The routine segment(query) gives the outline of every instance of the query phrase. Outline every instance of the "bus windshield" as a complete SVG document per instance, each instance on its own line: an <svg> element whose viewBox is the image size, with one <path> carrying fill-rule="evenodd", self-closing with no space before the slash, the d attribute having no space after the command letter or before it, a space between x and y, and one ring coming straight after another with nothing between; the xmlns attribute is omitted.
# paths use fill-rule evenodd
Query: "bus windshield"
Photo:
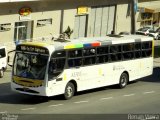
<svg viewBox="0 0 160 120"><path fill-rule="evenodd" d="M33 79L43 80L45 75L46 68L48 59L48 56L47 55L35 54L31 54L27 53L17 52L15 56L14 69L13 75L14 74L16 76L21 77Z"/></svg>

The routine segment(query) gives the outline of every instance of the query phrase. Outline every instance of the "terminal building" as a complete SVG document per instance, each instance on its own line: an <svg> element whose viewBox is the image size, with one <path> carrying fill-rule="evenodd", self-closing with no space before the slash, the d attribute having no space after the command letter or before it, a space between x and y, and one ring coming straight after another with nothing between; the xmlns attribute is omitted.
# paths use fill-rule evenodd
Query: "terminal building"
<svg viewBox="0 0 160 120"><path fill-rule="evenodd" d="M132 22L131 15L131 0L1 0L0 3L0 43L7 45L13 45L15 42L23 40L51 38L52 36L55 37L59 36L62 33L69 27L74 32L71 34L71 38L88 37L101 36L105 36L112 33L118 34L124 31L131 32L131 26ZM136 15L135 13L136 28L143 26L143 19L139 18L139 14L143 12L140 11L145 8L143 6L147 0L139 0L135 5ZM160 23L159 16L156 19L157 26ZM137 9L140 3L142 6L141 10ZM160 7L160 2L158 2L158 3Z"/></svg>

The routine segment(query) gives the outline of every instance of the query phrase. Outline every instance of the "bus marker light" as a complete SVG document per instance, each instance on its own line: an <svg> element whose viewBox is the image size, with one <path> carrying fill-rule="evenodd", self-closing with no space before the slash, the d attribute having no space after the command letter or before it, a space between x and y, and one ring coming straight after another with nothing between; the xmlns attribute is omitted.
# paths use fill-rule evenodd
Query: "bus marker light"
<svg viewBox="0 0 160 120"><path fill-rule="evenodd" d="M100 46L100 42L98 42L90 44L92 45L92 47Z"/></svg>
<svg viewBox="0 0 160 120"><path fill-rule="evenodd" d="M87 43L82 45L85 47L91 47L93 46L89 43Z"/></svg>
<svg viewBox="0 0 160 120"><path fill-rule="evenodd" d="M75 48L75 45L73 44L68 45L64 46L64 49L71 49Z"/></svg>

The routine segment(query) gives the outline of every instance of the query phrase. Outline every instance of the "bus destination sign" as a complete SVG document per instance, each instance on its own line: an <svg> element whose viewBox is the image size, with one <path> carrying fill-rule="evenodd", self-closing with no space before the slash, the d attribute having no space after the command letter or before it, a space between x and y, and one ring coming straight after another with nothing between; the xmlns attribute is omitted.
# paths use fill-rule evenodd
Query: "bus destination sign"
<svg viewBox="0 0 160 120"><path fill-rule="evenodd" d="M23 45L18 45L16 49L19 51L32 52L44 54L48 54L49 53L47 49L42 47L33 46Z"/></svg>

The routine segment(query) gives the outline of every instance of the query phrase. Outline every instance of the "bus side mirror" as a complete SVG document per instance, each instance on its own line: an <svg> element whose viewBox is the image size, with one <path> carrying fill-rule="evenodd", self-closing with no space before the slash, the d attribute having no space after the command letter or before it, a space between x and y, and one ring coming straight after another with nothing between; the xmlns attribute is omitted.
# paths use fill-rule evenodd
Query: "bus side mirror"
<svg viewBox="0 0 160 120"><path fill-rule="evenodd" d="M7 59L8 66L12 67L13 65L10 64L10 56L8 56L8 61Z"/></svg>
<svg viewBox="0 0 160 120"><path fill-rule="evenodd" d="M8 64L10 60L10 56L8 56L7 61Z"/></svg>
<svg viewBox="0 0 160 120"><path fill-rule="evenodd" d="M11 64L12 60L11 62L10 59L11 57L9 55L14 56L15 50L10 51L8 53L8 57L7 60L8 66L12 67L14 65Z"/></svg>

